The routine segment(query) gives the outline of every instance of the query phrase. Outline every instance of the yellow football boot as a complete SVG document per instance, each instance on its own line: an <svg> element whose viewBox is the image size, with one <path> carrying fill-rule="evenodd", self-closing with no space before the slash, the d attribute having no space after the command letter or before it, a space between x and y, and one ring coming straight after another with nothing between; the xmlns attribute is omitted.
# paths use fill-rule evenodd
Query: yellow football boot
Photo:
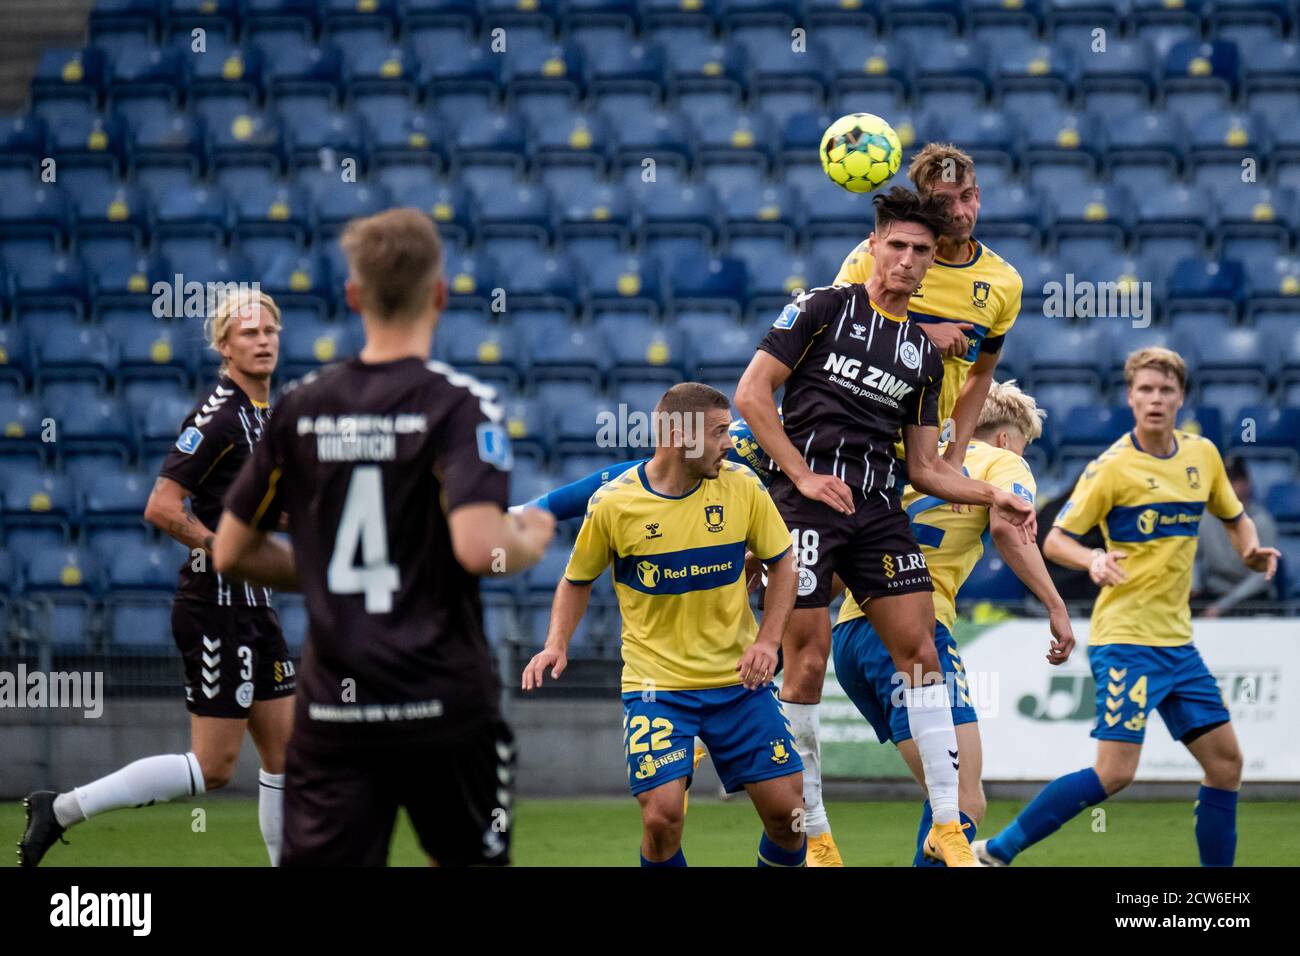
<svg viewBox="0 0 1300 956"><path fill-rule="evenodd" d="M928 858L942 862L949 867L975 867L980 866L963 831L967 825L957 821L944 824L934 823L923 845L923 853Z"/></svg>
<svg viewBox="0 0 1300 956"><path fill-rule="evenodd" d="M845 867L842 858L830 832L807 837L806 867Z"/></svg>

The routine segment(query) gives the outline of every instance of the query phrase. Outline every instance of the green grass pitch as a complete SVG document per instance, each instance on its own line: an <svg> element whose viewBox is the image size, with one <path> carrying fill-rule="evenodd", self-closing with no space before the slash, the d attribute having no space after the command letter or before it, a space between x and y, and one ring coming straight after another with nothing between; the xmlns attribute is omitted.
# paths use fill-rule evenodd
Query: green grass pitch
<svg viewBox="0 0 1300 956"><path fill-rule="evenodd" d="M259 866L267 863L258 829L256 800L217 796L207 800L112 812L77 827L68 836L71 846L54 845L43 866ZM1086 811L1049 839L1022 854L1017 866L1194 866L1198 864L1190 802L1120 802L1104 806L1104 820ZM518 803L513 852L516 866L633 866L638 862L639 816L635 802L630 799L528 800ZM910 864L920 804L901 802L834 802L827 807L838 844L848 866L898 866ZM690 865L753 866L759 831L758 819L744 798L724 802L700 797L689 806L683 847ZM1245 802L1239 808L1238 866L1293 865L1300 859L1300 811L1293 802ZM404 816L397 829L390 859L392 865L423 865L424 859ZM992 801L980 832L992 835L1023 806L1017 801ZM0 804L0 838L18 840L24 814L20 802ZM195 833L195 808L203 808L205 829Z"/></svg>

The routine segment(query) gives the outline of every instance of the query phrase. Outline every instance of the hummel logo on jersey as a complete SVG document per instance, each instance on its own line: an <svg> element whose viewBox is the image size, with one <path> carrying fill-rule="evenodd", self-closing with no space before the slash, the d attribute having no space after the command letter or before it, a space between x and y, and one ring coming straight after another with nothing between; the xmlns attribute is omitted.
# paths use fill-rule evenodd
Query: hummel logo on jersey
<svg viewBox="0 0 1300 956"><path fill-rule="evenodd" d="M664 537L659 531L659 523L649 523L645 525L646 532L646 539L650 539Z"/></svg>
<svg viewBox="0 0 1300 956"><path fill-rule="evenodd" d="M953 769L958 770L959 768L958 751L950 751L947 752L951 759Z"/></svg>
<svg viewBox="0 0 1300 956"><path fill-rule="evenodd" d="M1156 489L1158 486L1155 478L1149 476L1145 478L1148 483L1148 488L1152 490Z"/></svg>
<svg viewBox="0 0 1300 956"><path fill-rule="evenodd" d="M855 323L852 326L850 337L859 340L865 340L866 326L864 325Z"/></svg>
<svg viewBox="0 0 1300 956"><path fill-rule="evenodd" d="M862 381L863 386L869 387L897 399L902 399L913 391L913 386L909 385L892 375L872 365L867 367L866 374ZM862 370L862 363L858 360L832 353L827 358L824 369L855 382Z"/></svg>
<svg viewBox="0 0 1300 956"><path fill-rule="evenodd" d="M228 397L234 394L234 390L225 389L218 385L214 394L210 396L195 417L195 424L201 427L207 424L215 413L227 401Z"/></svg>

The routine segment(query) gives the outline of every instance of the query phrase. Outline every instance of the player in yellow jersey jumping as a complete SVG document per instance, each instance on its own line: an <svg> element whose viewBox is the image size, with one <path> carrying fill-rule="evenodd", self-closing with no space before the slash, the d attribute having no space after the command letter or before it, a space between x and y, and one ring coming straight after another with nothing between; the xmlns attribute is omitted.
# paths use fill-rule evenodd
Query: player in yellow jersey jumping
<svg viewBox="0 0 1300 956"><path fill-rule="evenodd" d="M907 304L908 318L920 324L934 347L945 355L938 409L941 441L948 441L946 459L959 469L989 388L1003 344L1019 313L1023 282L1014 268L972 235L978 218L981 197L972 157L952 145L929 143L914 157L907 172L919 195L944 199L948 227L937 241L933 263ZM799 633L797 620L785 643L785 675L781 696L796 732L796 741L805 766L804 780L810 866L843 866L832 837L821 796L818 712L830 643L829 620L813 633ZM836 285L868 282L875 264L866 239L847 256L834 280ZM904 457L901 443L896 454Z"/></svg>
<svg viewBox="0 0 1300 956"><path fill-rule="evenodd" d="M1170 734L1185 745L1205 772L1195 808L1195 831L1202 866L1231 866L1235 856L1237 792L1241 781L1242 755L1220 689L1193 644L1189 597L1199 524L1206 509L1222 520L1244 565L1271 578L1276 570L1279 551L1260 546L1256 529L1230 485L1218 449L1203 437L1175 429L1174 424L1185 395L1187 366L1178 354L1163 348L1144 348L1129 355L1124 369L1135 426L1088 466L1044 543L1048 558L1066 567L1087 570L1102 590L1093 608L1088 653L1096 684L1098 720L1091 736L1098 739L1095 766L1053 780L998 836L974 844L975 855L986 865L1006 865L1021 851L1051 834L1072 817L1125 788L1135 777L1150 713L1158 710ZM1074 539L1100 523L1107 548L1090 551Z"/></svg>
<svg viewBox="0 0 1300 956"><path fill-rule="evenodd" d="M1006 562L1048 610L1053 641L1046 659L1054 666L1066 662L1075 642L1066 606L1052 582L1039 550L996 512L979 506L953 505L909 488L902 499L934 582L935 641L952 709L959 754L959 804L965 836L972 841L986 806L981 783L982 755L976 708L969 696L967 675L951 632L956 619L955 600L960 588L980 558L990 536ZM899 697L904 680L853 595L847 595L831 635L837 681L871 725L882 743L892 739L924 790L923 766ZM1033 474L1022 456L1026 447L1041 434L1043 411L1012 382L992 384L965 456L964 473L1033 502L1036 490ZM924 845L932 824L930 803L925 801L913 865L931 865Z"/></svg>
<svg viewBox="0 0 1300 956"><path fill-rule="evenodd" d="M547 667L557 679L567 666L566 648L587 606L592 582L611 564L622 618L624 737L630 789L643 810L642 866L686 866L681 848L685 788L691 774L694 737L701 737L727 792L747 791L764 824L757 857L759 866L803 866L805 861L801 765L789 725L772 686L780 640L795 601L796 571L789 531L758 476L748 466L725 460L732 449L730 403L725 395L700 383L684 383L667 390L656 409L656 449L653 458L622 471L593 494L565 574L557 587L546 645L523 670L523 690L539 687ZM768 565L768 585L761 628L749 607L744 571L747 548ZM699 422L693 447L686 440L686 419Z"/></svg>

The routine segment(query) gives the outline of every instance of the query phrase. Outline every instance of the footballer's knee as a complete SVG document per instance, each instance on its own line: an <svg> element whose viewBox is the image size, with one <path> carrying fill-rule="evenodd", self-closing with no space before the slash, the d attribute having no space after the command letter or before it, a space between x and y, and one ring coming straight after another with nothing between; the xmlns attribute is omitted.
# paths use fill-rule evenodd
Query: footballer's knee
<svg viewBox="0 0 1300 956"><path fill-rule="evenodd" d="M680 841L684 820L682 802L679 798L676 802L665 800L651 800L642 809L643 828L648 839L656 847L669 848Z"/></svg>
<svg viewBox="0 0 1300 956"><path fill-rule="evenodd" d="M903 635L903 639L893 652L893 661L898 671L906 676L908 686L918 686L924 684L940 683L943 676L938 657L933 641L933 634L928 634L922 628Z"/></svg>
<svg viewBox="0 0 1300 956"><path fill-rule="evenodd" d="M229 784L233 777L238 757L238 750L232 751L216 751L204 753L195 752L204 777L204 786L207 791L219 789Z"/></svg>
<svg viewBox="0 0 1300 956"><path fill-rule="evenodd" d="M1107 796L1111 796L1126 788L1134 781L1136 773L1136 767L1125 764L1109 764L1103 763L1094 768Z"/></svg>
<svg viewBox="0 0 1300 956"><path fill-rule="evenodd" d="M1223 790L1236 790L1240 787L1243 767L1243 758L1239 749L1234 748L1231 752L1217 755L1214 760L1207 762L1205 769L1205 783L1209 786Z"/></svg>

